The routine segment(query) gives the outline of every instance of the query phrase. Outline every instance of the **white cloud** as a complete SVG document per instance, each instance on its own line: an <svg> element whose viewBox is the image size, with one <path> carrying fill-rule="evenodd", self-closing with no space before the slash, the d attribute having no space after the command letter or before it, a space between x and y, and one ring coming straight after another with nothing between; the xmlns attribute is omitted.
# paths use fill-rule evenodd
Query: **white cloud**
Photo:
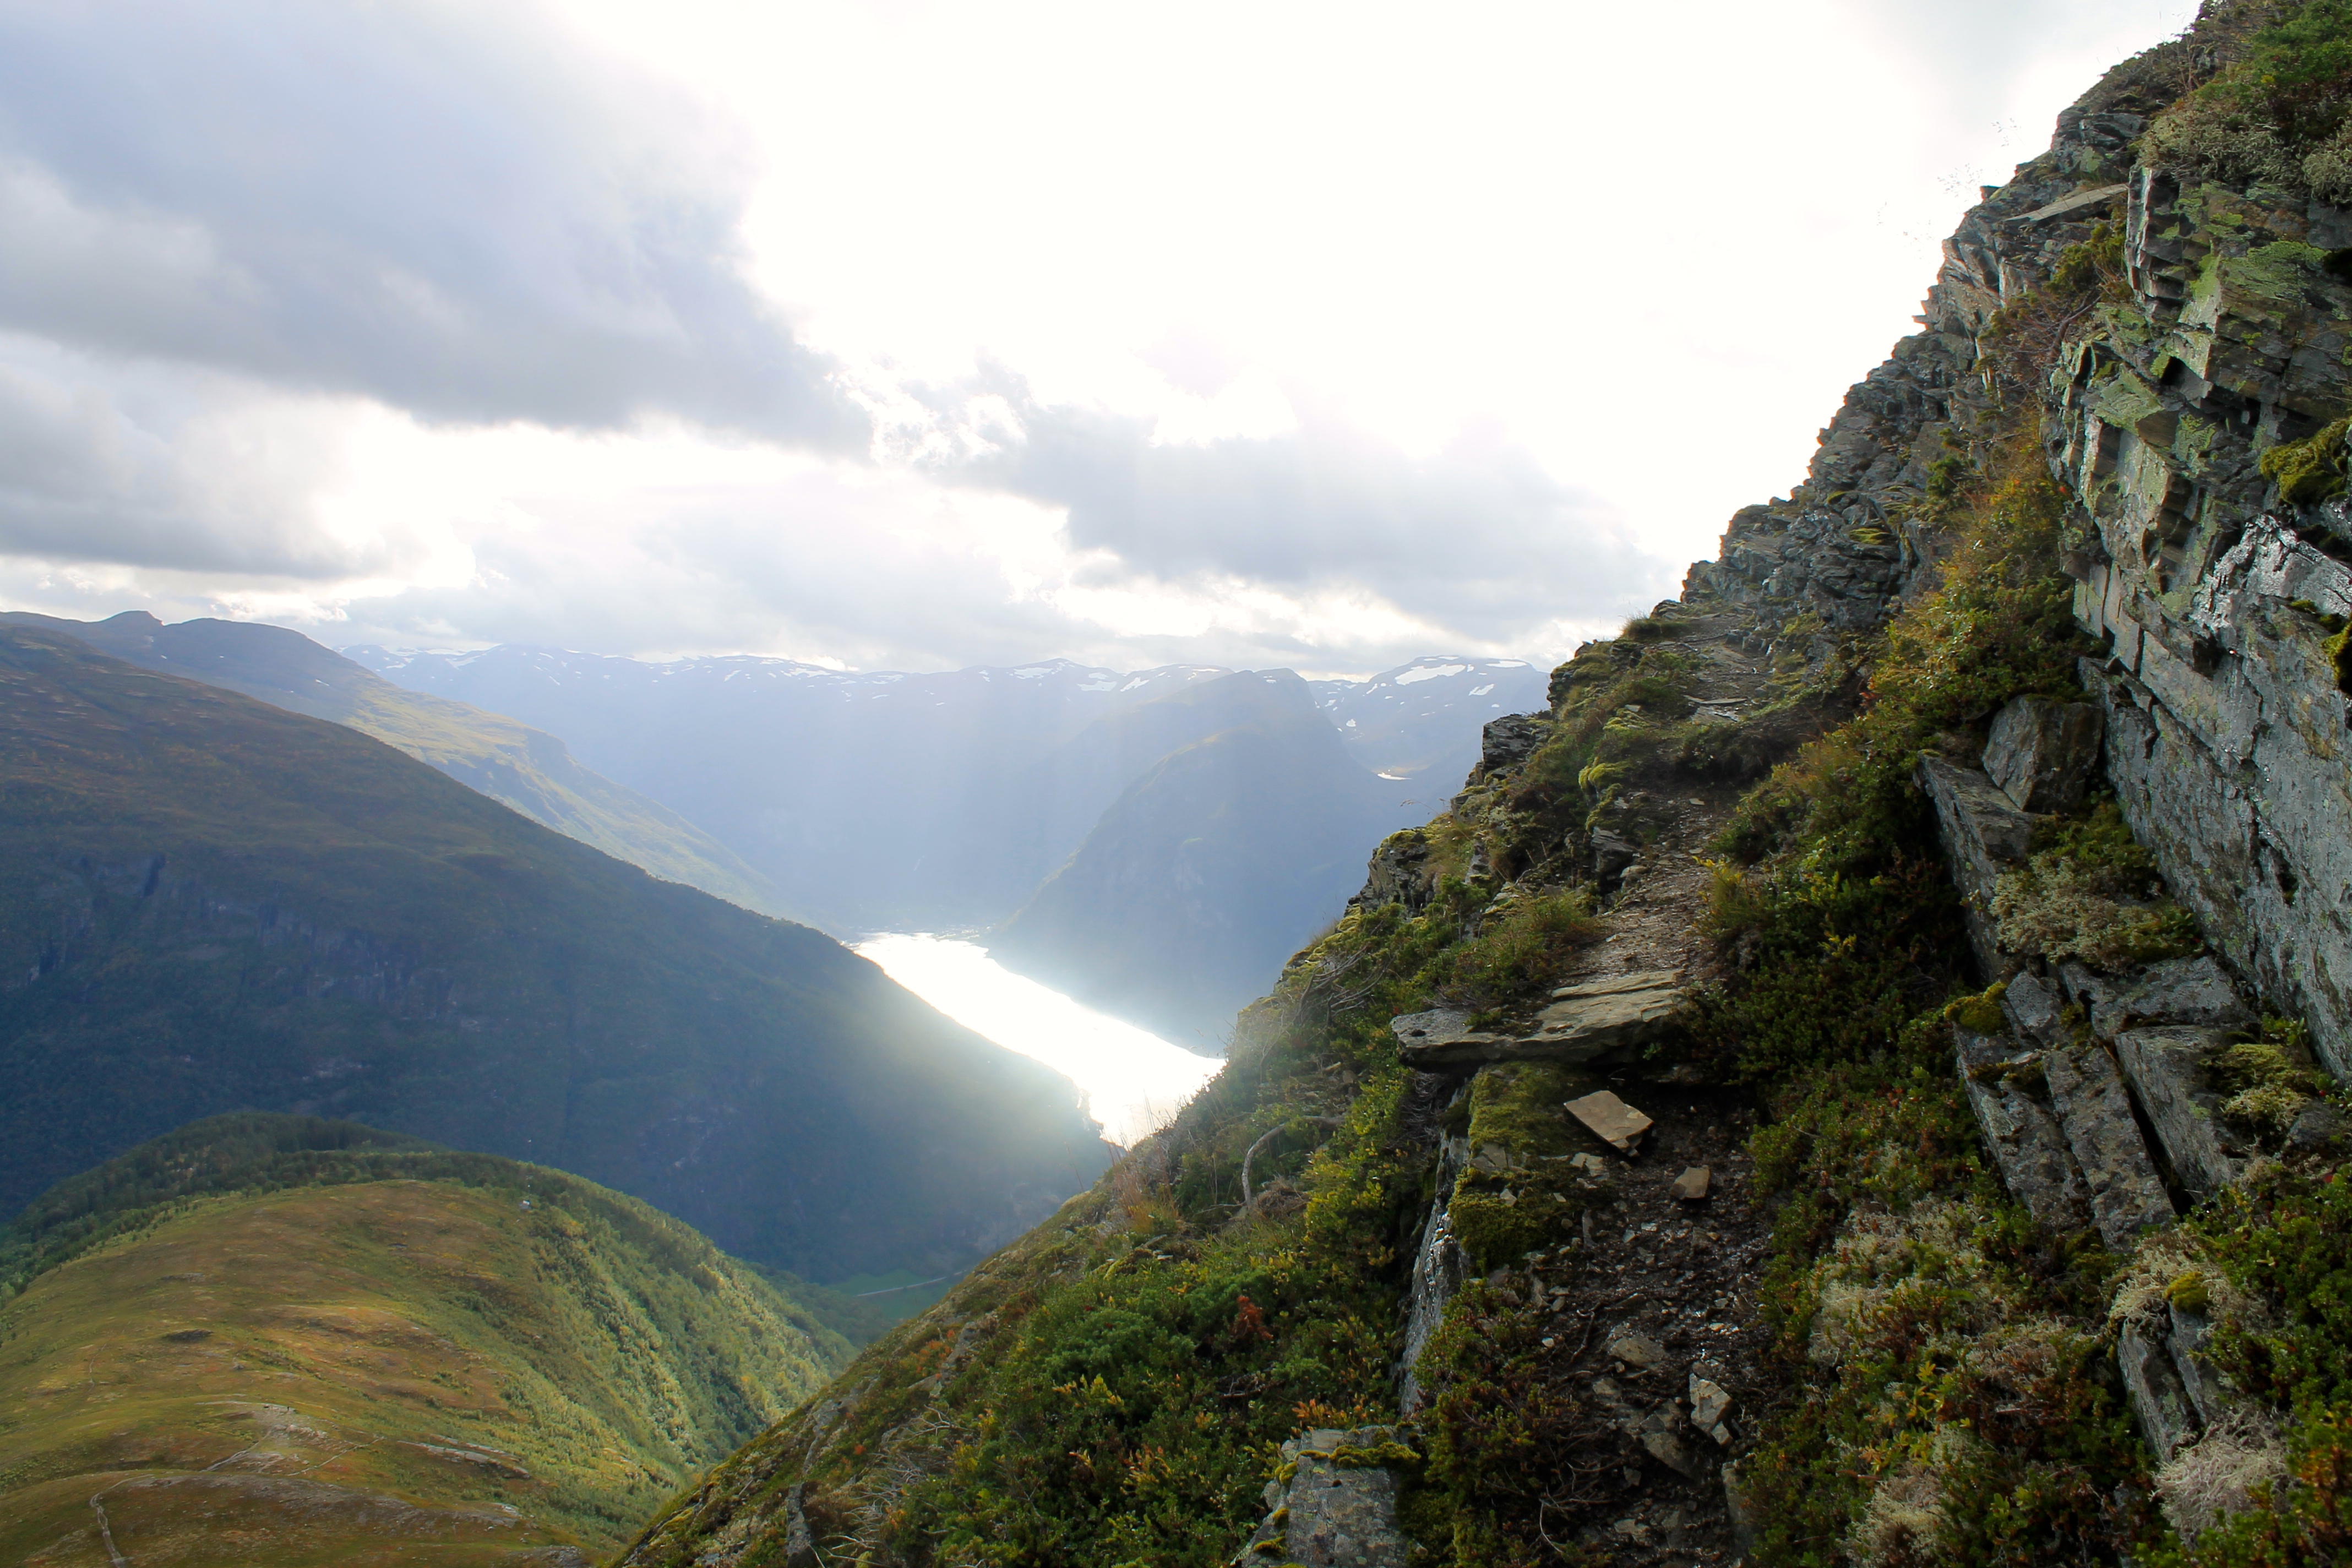
<svg viewBox="0 0 2352 1568"><path fill-rule="evenodd" d="M334 640L533 640L614 651L756 651L915 668L1066 655L1115 665L1187 659L1366 670L1438 647L1548 658L1669 591L1735 507L1787 488L1839 397L1902 330L1974 184L2042 145L2051 116L2114 58L2187 22L2185 3L1997 0L1963 16L1924 0L1697 0L1673 19L1616 5L1192 6L1177 13L1049 0L987 6L583 0L562 9L404 0L352 10L269 0L87 9L0 1L0 598L74 614L141 605L346 627Z"/></svg>

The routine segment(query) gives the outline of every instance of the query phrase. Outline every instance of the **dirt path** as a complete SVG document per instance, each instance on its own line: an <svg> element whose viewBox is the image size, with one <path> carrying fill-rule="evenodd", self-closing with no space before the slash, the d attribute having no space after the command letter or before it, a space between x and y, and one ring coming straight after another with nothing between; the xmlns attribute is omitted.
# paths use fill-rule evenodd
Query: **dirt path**
<svg viewBox="0 0 2352 1568"><path fill-rule="evenodd" d="M1585 1479L1570 1532L1580 1544L1624 1565L1731 1563L1743 1554L1727 1504L1722 1467L1752 1440L1758 1409L1773 1386L1763 1364L1770 1336L1758 1324L1756 1293L1767 1251L1770 1217L1748 1201L1752 1164L1744 1151L1757 1116L1747 1093L1677 1080L1696 1077L1670 1064L1609 1074L1612 1089L1656 1124L1632 1158L1609 1157L1616 1201L1591 1213L1584 1240L1520 1272L1523 1290L1543 1289L1556 1321L1558 1372L1583 1386L1622 1440L1624 1464ZM1605 911L1611 936L1585 952L1565 984L1638 972L1681 969L1691 981L1716 979L1721 965L1702 931L1714 874L1701 858L1726 823L1745 786L1722 784L1643 805L1666 826L1626 875ZM1701 710L1735 718L1766 699L1768 679L1759 661L1718 642L1706 646L1707 672L1697 687ZM1695 1389L1705 1414L1714 1414L1713 1390L1727 1396L1717 1436L1692 1421ZM1675 1182L1698 1166L1707 1170L1707 1196L1694 1200L1676 1195Z"/></svg>

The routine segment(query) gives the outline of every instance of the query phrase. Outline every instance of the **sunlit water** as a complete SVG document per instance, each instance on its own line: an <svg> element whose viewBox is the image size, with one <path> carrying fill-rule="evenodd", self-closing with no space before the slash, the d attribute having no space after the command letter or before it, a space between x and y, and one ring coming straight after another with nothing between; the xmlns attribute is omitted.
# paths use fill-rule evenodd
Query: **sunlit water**
<svg viewBox="0 0 2352 1568"><path fill-rule="evenodd" d="M856 943L856 951L878 963L894 980L961 1024L997 1043L1058 1070L1076 1083L1108 1141L1128 1148L1171 1120L1182 1104L1223 1066L1222 1062L1181 1048L1134 1026L1093 1011L1060 993L1004 969L974 943L924 934L890 933Z"/></svg>

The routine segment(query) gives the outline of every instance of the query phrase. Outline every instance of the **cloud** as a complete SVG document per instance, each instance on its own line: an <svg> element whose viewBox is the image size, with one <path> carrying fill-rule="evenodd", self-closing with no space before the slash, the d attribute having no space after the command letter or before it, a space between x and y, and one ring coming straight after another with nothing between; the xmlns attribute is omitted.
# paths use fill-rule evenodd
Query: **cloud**
<svg viewBox="0 0 2352 1568"><path fill-rule="evenodd" d="M566 32L532 8L453 4L318 5L298 0L81 6L16 0L0 5L0 325L87 349L185 363L296 389L363 395L437 420L614 428L655 409L775 440L854 451L866 428L833 384L830 363L799 345L779 310L746 283L739 219L751 173L728 133L676 95L566 41Z"/></svg>
<svg viewBox="0 0 2352 1568"><path fill-rule="evenodd" d="M1668 565L1625 540L1608 504L1552 477L1523 448L1474 428L1426 458L1310 405L1294 429L1267 437L1161 441L1155 420L1101 408L1036 401L1018 376L997 367L973 386L927 395L931 421L898 436L920 470L948 483L995 490L1064 511L1068 548L1104 558L1099 572L1163 583L1224 577L1294 593L1360 593L1403 605L1453 637L1522 637L1549 620L1592 621L1621 613L1628 597L1670 582Z"/></svg>
<svg viewBox="0 0 2352 1568"><path fill-rule="evenodd" d="M339 480L345 411L310 398L290 398L242 381L182 367L99 359L35 339L0 332L0 552L62 561L316 580L361 576L416 565L418 552L379 536L336 528L321 513L317 498Z"/></svg>

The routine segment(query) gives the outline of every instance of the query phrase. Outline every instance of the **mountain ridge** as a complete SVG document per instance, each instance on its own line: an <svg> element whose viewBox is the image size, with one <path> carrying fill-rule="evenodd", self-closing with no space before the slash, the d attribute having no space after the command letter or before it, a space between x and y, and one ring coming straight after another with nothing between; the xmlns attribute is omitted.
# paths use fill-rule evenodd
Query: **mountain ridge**
<svg viewBox="0 0 2352 1568"><path fill-rule="evenodd" d="M144 612L130 611L100 622L79 622L21 612L0 614L0 624L37 626L78 638L115 658L243 693L308 716L344 723L391 744L545 826L669 880L682 882L768 915L789 916L777 889L730 850L671 810L579 764L558 737L448 699L406 691L298 633L260 623L197 619L167 626Z"/></svg>

